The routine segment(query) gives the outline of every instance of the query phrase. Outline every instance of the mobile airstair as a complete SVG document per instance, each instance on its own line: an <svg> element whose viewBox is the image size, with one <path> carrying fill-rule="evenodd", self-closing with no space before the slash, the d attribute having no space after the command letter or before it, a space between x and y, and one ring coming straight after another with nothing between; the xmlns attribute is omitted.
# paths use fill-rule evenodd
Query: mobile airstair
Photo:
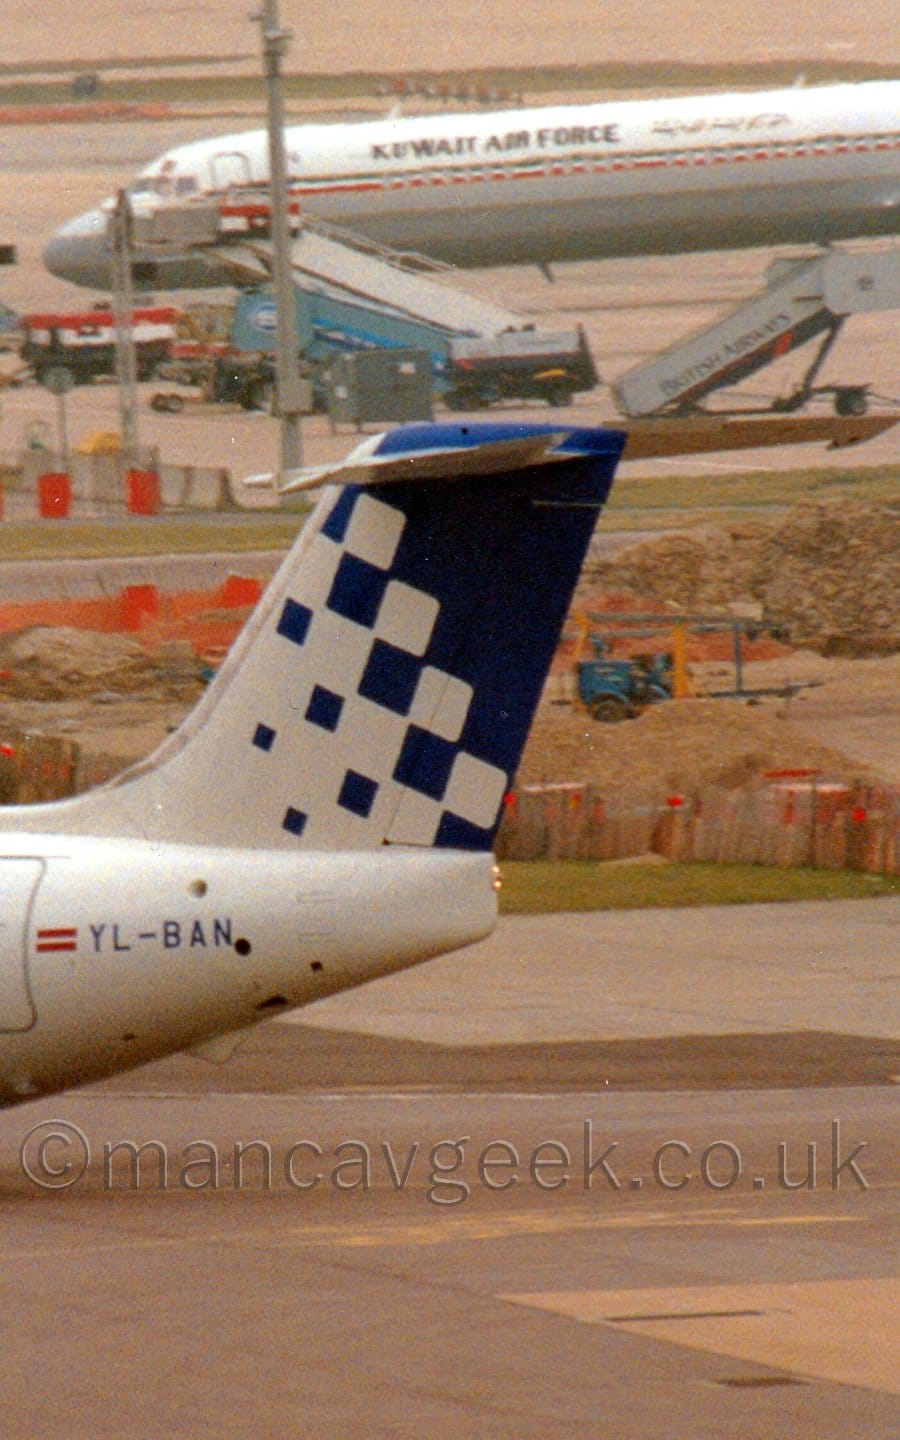
<svg viewBox="0 0 900 1440"><path fill-rule="evenodd" d="M868 388L865 384L816 386L816 379L846 319L853 314L900 308L900 249L866 252L830 251L802 261L775 261L766 274L766 289L709 327L695 333L625 373L613 388L618 405L629 418L696 411L711 393L736 384L820 335L823 341L799 386L784 398L774 400L767 410L784 413L799 409L816 394L831 394L838 415L864 415L868 404Z"/></svg>

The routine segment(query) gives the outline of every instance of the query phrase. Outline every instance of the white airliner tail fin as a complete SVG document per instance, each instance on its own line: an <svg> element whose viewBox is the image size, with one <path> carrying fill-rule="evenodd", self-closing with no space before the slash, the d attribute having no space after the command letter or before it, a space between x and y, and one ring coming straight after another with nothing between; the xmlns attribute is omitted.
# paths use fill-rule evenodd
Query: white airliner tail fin
<svg viewBox="0 0 900 1440"><path fill-rule="evenodd" d="M599 510L605 501L625 439L621 432L530 425L408 426L365 441L328 479L353 481L328 487L198 708L155 754L111 785L59 805L7 810L10 828L127 836L152 840L267 849L369 849L387 843L490 849L504 796L515 772ZM307 483L293 475L285 488Z"/></svg>

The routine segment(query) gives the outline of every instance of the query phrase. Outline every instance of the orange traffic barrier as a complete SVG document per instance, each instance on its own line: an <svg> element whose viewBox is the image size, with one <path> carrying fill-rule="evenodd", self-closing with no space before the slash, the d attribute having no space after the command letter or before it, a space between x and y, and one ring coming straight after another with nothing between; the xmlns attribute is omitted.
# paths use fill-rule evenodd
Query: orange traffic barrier
<svg viewBox="0 0 900 1440"><path fill-rule="evenodd" d="M237 608L254 605L258 602L262 592L262 586L260 581L254 577L232 574L227 576L222 588L221 603L225 608Z"/></svg>
<svg viewBox="0 0 900 1440"><path fill-rule="evenodd" d="M37 487L39 516L43 518L68 518L71 506L71 480L66 472L47 472L38 476Z"/></svg>
<svg viewBox="0 0 900 1440"><path fill-rule="evenodd" d="M127 502L128 509L131 514L142 516L156 515L160 508L160 486L158 473L152 470L128 469L126 478Z"/></svg>
<svg viewBox="0 0 900 1440"><path fill-rule="evenodd" d="M122 629L129 631L138 631L149 621L156 619L159 614L159 595L156 585L134 585L124 587L121 593L121 617Z"/></svg>

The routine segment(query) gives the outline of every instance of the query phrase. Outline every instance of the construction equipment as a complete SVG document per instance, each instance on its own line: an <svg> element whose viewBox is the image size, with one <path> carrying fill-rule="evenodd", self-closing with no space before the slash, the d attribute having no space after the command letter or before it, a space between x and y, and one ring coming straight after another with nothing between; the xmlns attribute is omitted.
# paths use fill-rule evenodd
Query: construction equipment
<svg viewBox="0 0 900 1440"><path fill-rule="evenodd" d="M669 615L612 613L579 615L574 667L576 681L574 703L596 719L610 724L639 714L650 704L702 694L702 698L734 699L752 704L762 698L789 698L801 690L819 685L819 681L786 682L781 686L749 687L744 684L744 638L755 638L762 632L773 633L776 628L770 623L738 617L683 613ZM731 633L735 685L699 692L689 673L686 656L687 636ZM617 639L650 639L665 635L668 648L657 652L643 652L630 657L612 658L612 646ZM594 658L581 659L585 643L590 643Z"/></svg>
<svg viewBox="0 0 900 1440"><path fill-rule="evenodd" d="M672 698L673 661L671 654L641 655L626 659L612 660L608 656L606 643L600 637L591 637L595 658L577 662L576 669L579 699L593 719L606 723L615 723L638 714L650 705Z"/></svg>

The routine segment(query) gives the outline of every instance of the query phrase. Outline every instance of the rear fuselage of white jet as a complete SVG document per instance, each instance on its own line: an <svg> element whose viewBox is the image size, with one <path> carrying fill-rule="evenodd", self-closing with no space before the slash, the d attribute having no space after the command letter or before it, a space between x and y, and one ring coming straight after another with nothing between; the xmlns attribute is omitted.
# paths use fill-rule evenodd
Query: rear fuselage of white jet
<svg viewBox="0 0 900 1440"><path fill-rule="evenodd" d="M817 243L897 231L900 196L900 82L877 82L821 88L548 108L476 115L451 115L291 129L286 133L291 188L303 215L336 224L399 250L412 250L460 266L532 263L787 243ZM258 131L190 144L171 151L145 170L133 189L138 207L211 195L239 203L242 191L267 182L268 162L265 132ZM50 242L45 256L51 271L93 287L108 279L103 212L96 210L67 226ZM143 285L176 288L225 280L212 252L200 257L146 250L139 258Z"/></svg>
<svg viewBox="0 0 900 1440"><path fill-rule="evenodd" d="M163 845L131 840L18 834L3 836L0 858L0 1107L111 1074L252 1024L285 1008L301 1005L486 936L497 916L492 855L391 847L367 853L303 854Z"/></svg>

